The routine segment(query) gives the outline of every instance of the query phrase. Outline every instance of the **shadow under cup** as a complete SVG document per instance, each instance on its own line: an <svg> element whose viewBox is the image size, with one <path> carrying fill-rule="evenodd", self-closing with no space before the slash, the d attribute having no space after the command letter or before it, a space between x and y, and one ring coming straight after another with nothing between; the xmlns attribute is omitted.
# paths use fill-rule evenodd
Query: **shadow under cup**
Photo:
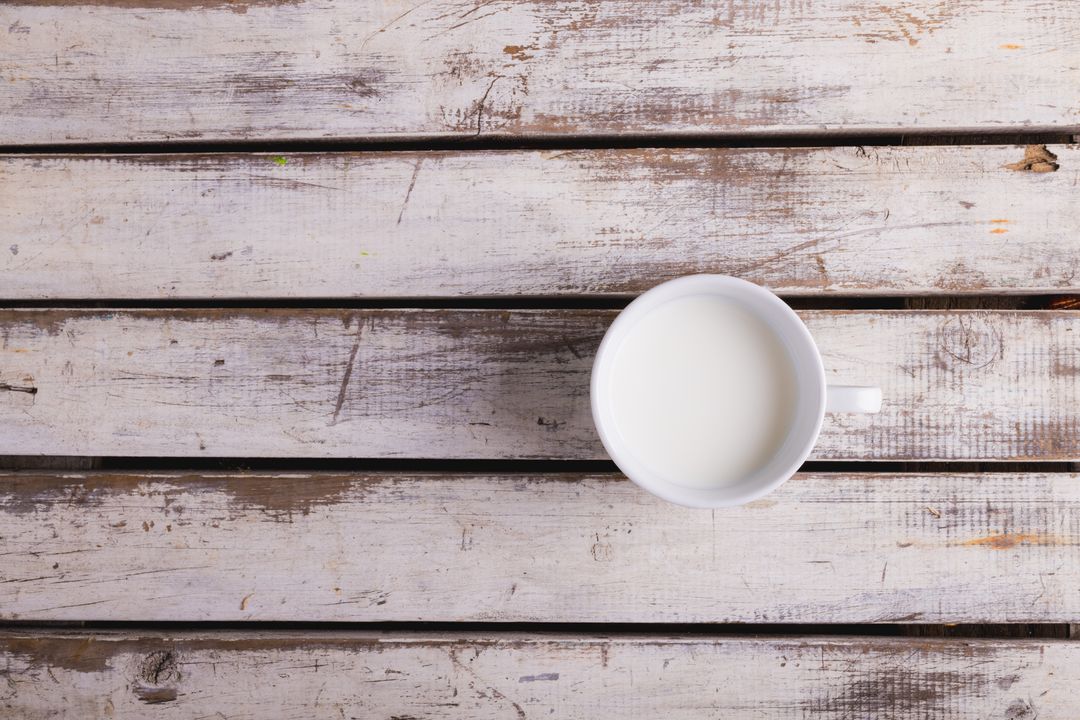
<svg viewBox="0 0 1080 720"><path fill-rule="evenodd" d="M594 422L605 449L623 473L642 488L668 501L691 507L715 508L744 504L771 492L794 474L809 455L817 439L825 413L826 384L821 356L807 328L795 312L771 292L741 279L716 275L696 275L669 281L647 291L627 306L607 331L595 357L591 381L591 403ZM742 479L705 488L684 486L643 462L620 432L613 400L612 369L618 352L632 329L646 316L672 300L708 295L737 304L766 325L787 353L794 379L794 394L787 435L767 461Z"/></svg>

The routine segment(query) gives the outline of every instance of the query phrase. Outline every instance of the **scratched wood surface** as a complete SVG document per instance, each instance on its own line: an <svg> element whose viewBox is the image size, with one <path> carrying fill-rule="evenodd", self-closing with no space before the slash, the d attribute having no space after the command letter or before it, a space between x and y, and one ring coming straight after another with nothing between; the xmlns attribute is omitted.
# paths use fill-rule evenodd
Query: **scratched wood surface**
<svg viewBox="0 0 1080 720"><path fill-rule="evenodd" d="M588 382L593 353L616 310L317 310L313 309L63 310L24 309L0 311L0 454L156 456L504 458L605 459L589 413ZM803 316L821 349L830 383L881 385L885 401L880 415L829 415L813 458L858 460L1080 460L1078 376L1080 372L1080 314L1072 311L803 311Z"/></svg>
<svg viewBox="0 0 1080 720"><path fill-rule="evenodd" d="M957 720L1073 720L1080 653L1078 644L1049 641L963 641L837 638L617 637L530 635L310 633L306 634L205 632L189 635L142 633L14 633L0 635L0 658L9 681L0 703L21 718L244 717L309 718L595 718L599 717L686 718L819 718L930 717Z"/></svg>
<svg viewBox="0 0 1080 720"><path fill-rule="evenodd" d="M901 474L801 474L770 496L745 507L704 511L676 507L644 493L619 475L305 474L290 473L242 475L0 473L0 523L6 541L0 578L0 618L12 620L354 621L707 622L869 623L884 622L1040 622L1080 620L1080 476L1065 473Z"/></svg>
<svg viewBox="0 0 1080 720"><path fill-rule="evenodd" d="M633 294L671 277L704 271L736 275L790 295L828 293L866 294L1070 291L1080 288L1080 212L1075 190L1080 178L1080 149L1074 146L1041 147L915 147L734 150L596 150L525 152L421 152L261 155L8 156L0 159L0 296L11 299L427 296ZM1024 163L1036 151L1047 154L1041 163Z"/></svg>
<svg viewBox="0 0 1080 720"><path fill-rule="evenodd" d="M0 49L0 105L6 109L0 141L5 144L240 139L399 137L465 137L481 135L607 135L657 133L827 133L842 130L918 132L1079 127L1074 89L1080 77L1080 7L1071 0L959 0L929 4L898 0L814 0L711 3L624 0L554 3L543 0L417 0L341 4L325 0L13 0L0 7L0 25L8 29Z"/></svg>
<svg viewBox="0 0 1080 720"><path fill-rule="evenodd" d="M882 385L886 403L880 416L829 416L813 460L1080 461L1080 317L1074 304L1031 313L928 308L1080 291L1080 157L1077 146L524 150L530 147L743 143L829 144L839 138L988 133L1043 142L1080 131L1080 4L1067 0L756 0L722 3L621 0L8 0L0 8L0 226L0 299L33 302L0 311L0 469L0 518L0 718L401 718L914 718L1075 720L1080 644L1048 641L846 637L722 637L692 623L832 623L1011 623L1080 622L1080 474L917 463L919 473L800 473L773 495L741 508L697 512L658 501L615 473L513 473L516 459L605 460L588 412L588 374L595 349L615 310L578 309L592 296L630 297L667 278L700 271L738 275L790 296L902 295L911 311L804 310L832 382ZM497 463L424 463L438 472L302 472L266 460L263 473L178 471L212 458L342 458L499 459ZM536 310L246 309L230 304L390 297L386 305L462 297L517 298ZM402 622L369 632L258 629L268 622ZM597 623L551 634L490 631L499 623ZM159 309L63 309L64 302L113 300L149 301ZM410 139L409 152L295 152L302 148L350 150ZM131 622L125 630L58 630L67 621ZM138 627L156 621L194 623L167 634ZM614 623L641 623L642 635L602 633ZM416 622L445 622L446 633L415 633Z"/></svg>

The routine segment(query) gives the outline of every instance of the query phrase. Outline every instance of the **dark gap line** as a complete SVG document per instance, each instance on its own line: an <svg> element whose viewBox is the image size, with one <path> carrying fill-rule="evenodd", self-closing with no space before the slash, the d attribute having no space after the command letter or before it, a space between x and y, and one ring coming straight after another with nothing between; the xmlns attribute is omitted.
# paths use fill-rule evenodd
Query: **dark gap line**
<svg viewBox="0 0 1080 720"><path fill-rule="evenodd" d="M0 309L105 309L109 310L146 309L182 310L215 309L257 310L261 309L370 310L390 309L493 310L536 310L623 309L637 294L613 295L454 297L288 298L221 298L199 299L149 298L63 299L0 299ZM789 296L780 291L780 296L792 307L799 310L866 310L927 309L1007 309L1032 310L1080 306L1080 295L1070 294L898 296L868 295Z"/></svg>
<svg viewBox="0 0 1080 720"><path fill-rule="evenodd" d="M946 625L939 624L859 623L814 624L798 623L583 623L501 622L316 622L270 621L233 622L211 621L62 621L49 622L13 620L0 623L0 631L62 632L67 631L119 631L157 633L202 633L213 631L239 635L258 632L301 633L321 632L438 633L483 635L500 633L591 635L604 637L635 636L802 636L828 637L845 636L906 637L1021 638L1025 637L1068 638L1069 624L1063 623L972 624Z"/></svg>
<svg viewBox="0 0 1080 720"><path fill-rule="evenodd" d="M160 155L200 153L319 153L413 151L465 151L677 148L748 148L984 145L1072 144L1079 127L1073 130L1032 131L1026 130L949 133L941 130L911 132L869 133L858 132L782 134L764 133L752 134L718 133L527 136L492 135L451 137L311 139L265 140L190 140L135 142L21 145L0 145L0 154L19 155L147 154Z"/></svg>
<svg viewBox="0 0 1080 720"><path fill-rule="evenodd" d="M549 474L619 474L617 466L608 460L493 459L353 458L310 458L170 457L105 456L90 459L73 456L49 456L48 460L57 467L77 466L78 462L92 460L92 472L216 472L257 473L280 472L313 473L414 473L538 475ZM872 473L1074 473L1073 463L1065 461L1024 462L1002 461L979 462L951 461L918 462L914 461L811 461L803 464L798 472L855 474ZM8 470L24 470L29 473L53 471L41 468L37 456L0 456L0 468Z"/></svg>

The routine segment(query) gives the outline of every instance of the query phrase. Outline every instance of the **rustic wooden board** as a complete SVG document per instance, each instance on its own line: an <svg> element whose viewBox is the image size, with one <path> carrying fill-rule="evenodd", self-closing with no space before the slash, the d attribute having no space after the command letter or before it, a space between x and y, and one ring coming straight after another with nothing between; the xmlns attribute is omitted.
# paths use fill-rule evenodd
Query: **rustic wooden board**
<svg viewBox="0 0 1080 720"><path fill-rule="evenodd" d="M588 380L593 353L615 312L607 310L450 311L444 310L23 310L0 311L0 454L187 456L502 458L604 459L589 413ZM883 413L873 416L828 416L815 459L1007 460L1072 460L1080 458L1079 315L1073 311L806 311L801 313L822 349L830 382L880 385L884 391Z"/></svg>
<svg viewBox="0 0 1080 720"><path fill-rule="evenodd" d="M581 637L558 635L517 635L318 633L303 636L275 633L7 633L0 637L0 656L8 681L0 703L21 718L248 717L307 720L314 718L595 718L599 717L688 718L947 718L959 720L1074 720L1076 683L1080 681L1080 645L1067 641L904 640L879 638Z"/></svg>
<svg viewBox="0 0 1080 720"><path fill-rule="evenodd" d="M681 508L654 498L617 475L478 475L338 474L176 475L46 474L0 474L0 519L5 547L0 580L0 618L24 620L698 622L1067 622L1080 617L1080 476L1070 474L801 475L748 507L710 511Z"/></svg>
<svg viewBox="0 0 1080 720"><path fill-rule="evenodd" d="M1073 91L1078 79L1080 8L1071 0L960 0L929 4L898 0L765 1L714 3L622 0L558 3L541 0L408 0L337 4L330 0L13 0L0 7L0 24L8 30L0 50L0 106L5 108L2 144L184 140L516 135L682 133L795 133L1073 128L1080 127Z"/></svg>
<svg viewBox="0 0 1080 720"><path fill-rule="evenodd" d="M733 150L594 150L527 152L421 152L344 154L1 157L0 172L0 297L13 298L421 297L426 296L631 294L674 276L706 271L737 275L790 295L1070 291L1080 288L1080 214L1075 194L1080 177L1080 147L1054 146L1058 172L1015 170L1026 151L1018 147L924 147Z"/></svg>

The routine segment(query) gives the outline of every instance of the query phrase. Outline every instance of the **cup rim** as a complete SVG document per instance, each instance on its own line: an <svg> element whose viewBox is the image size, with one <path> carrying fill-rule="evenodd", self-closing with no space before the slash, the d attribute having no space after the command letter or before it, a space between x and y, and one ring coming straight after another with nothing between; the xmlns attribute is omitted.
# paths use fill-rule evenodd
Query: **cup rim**
<svg viewBox="0 0 1080 720"><path fill-rule="evenodd" d="M794 475L809 456L817 442L824 419L826 378L821 354L808 328L795 311L776 295L762 286L736 277L716 274L696 274L677 278L659 284L641 294L624 308L609 327L600 343L593 361L590 382L590 406L594 425L605 449L611 459L627 478L646 491L663 499L683 506L699 508L716 508L743 505L760 498L775 490ZM622 450L612 436L613 429L605 427L598 404L600 382L607 373L602 365L629 328L649 311L670 300L697 294L720 294L743 300L749 294L755 303L767 304L794 321L777 333L790 342L794 341L810 351L803 356L813 358L813 367L805 367L816 381L818 401L814 417L791 460L766 481L748 486L743 492L733 493L730 486L713 489L690 488L655 478L652 474L636 471L638 462Z"/></svg>

